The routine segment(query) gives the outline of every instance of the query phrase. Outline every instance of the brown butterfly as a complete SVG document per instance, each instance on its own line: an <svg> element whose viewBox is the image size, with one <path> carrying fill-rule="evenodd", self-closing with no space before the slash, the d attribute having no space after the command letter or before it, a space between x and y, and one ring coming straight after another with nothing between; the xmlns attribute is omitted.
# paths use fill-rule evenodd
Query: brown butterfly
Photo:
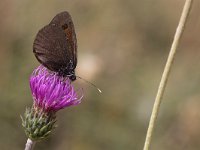
<svg viewBox="0 0 200 150"><path fill-rule="evenodd" d="M59 73L57 74L61 76L68 77L72 81L76 80L75 69L77 65L77 43L75 31L71 16L70 15L67 11L65 11L56 15L49 24L45 26L41 29L39 31L37 34L33 44L33 52L39 62L50 70Z"/></svg>

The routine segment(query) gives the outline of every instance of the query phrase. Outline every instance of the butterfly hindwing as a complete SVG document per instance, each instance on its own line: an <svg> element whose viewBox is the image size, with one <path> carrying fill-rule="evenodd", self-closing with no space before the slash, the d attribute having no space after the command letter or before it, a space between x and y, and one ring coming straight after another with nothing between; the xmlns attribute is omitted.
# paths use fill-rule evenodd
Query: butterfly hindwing
<svg viewBox="0 0 200 150"><path fill-rule="evenodd" d="M57 71L59 70L59 66L66 67L70 60L70 59L68 56L70 55L67 49L69 49L69 45L65 40L65 35L60 28L50 25L48 25L46 26L40 30L36 36L33 46L33 51L36 57L40 63L41 63L49 69L53 71Z"/></svg>

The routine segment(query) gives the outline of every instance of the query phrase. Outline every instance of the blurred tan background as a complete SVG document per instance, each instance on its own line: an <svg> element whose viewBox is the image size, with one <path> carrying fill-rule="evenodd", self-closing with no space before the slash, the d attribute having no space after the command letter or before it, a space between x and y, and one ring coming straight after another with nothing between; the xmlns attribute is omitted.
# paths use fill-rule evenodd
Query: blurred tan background
<svg viewBox="0 0 200 150"><path fill-rule="evenodd" d="M84 99L81 105L63 110L58 113L58 126L51 137L44 141L37 144L34 150L141 150L143 145L151 111L158 85L173 37L182 9L184 2L183 0L103 0L99 1L95 0L51 0L47 1L41 0L32 1L24 0L0 0L0 7L0 94L0 150L22 150L26 141L26 137L22 128L20 117L24 112L26 107L31 106L32 102L29 85L29 77L35 67L39 65L32 52L32 46L34 38L39 29L50 22L51 19L58 13L65 10L69 11L72 16L75 26L78 42L78 65L76 70L78 75L90 81L100 87L103 93L99 94L95 88L80 80L74 81L77 88L84 87ZM185 32L180 44L179 48L163 101L154 136L151 150L200 150L200 44L200 1L196 0L193 5Z"/></svg>

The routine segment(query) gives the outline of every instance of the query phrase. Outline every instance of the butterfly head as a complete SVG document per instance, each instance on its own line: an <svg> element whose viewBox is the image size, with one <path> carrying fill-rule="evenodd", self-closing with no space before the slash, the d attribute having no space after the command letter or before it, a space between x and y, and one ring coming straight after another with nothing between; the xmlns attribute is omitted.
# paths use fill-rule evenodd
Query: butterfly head
<svg viewBox="0 0 200 150"><path fill-rule="evenodd" d="M72 81L75 81L76 80L75 69L72 67L68 67L70 66L66 67L61 67L58 72L59 77L60 76L67 77Z"/></svg>
<svg viewBox="0 0 200 150"><path fill-rule="evenodd" d="M69 76L69 78L71 81L75 81L76 80L76 76L77 75L73 74Z"/></svg>

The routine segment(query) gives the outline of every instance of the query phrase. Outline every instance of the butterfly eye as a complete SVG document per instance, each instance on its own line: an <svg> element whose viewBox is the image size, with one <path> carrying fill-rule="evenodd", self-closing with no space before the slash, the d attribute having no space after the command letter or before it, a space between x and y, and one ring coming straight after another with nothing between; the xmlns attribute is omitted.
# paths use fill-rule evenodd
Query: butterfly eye
<svg viewBox="0 0 200 150"><path fill-rule="evenodd" d="M63 26L62 24L62 29L64 30L68 28L68 24L64 24Z"/></svg>

